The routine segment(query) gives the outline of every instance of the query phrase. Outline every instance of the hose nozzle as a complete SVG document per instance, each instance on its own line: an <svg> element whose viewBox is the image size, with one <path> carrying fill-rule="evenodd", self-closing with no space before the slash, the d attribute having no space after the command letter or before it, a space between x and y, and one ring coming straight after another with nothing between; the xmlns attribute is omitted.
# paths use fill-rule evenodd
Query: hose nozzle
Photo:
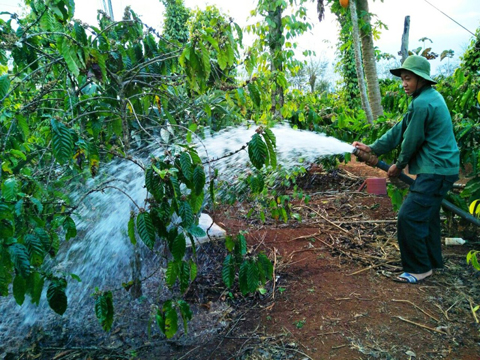
<svg viewBox="0 0 480 360"><path fill-rule="evenodd" d="M358 148L355 148L352 153L358 158L363 161L368 165L373 166L373 167L377 165L379 161L377 156L373 153L364 151Z"/></svg>

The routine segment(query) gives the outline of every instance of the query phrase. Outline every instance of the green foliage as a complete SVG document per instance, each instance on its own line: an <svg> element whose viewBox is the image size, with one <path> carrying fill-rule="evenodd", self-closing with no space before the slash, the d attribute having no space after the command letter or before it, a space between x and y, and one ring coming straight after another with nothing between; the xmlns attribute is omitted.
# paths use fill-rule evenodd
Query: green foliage
<svg viewBox="0 0 480 360"><path fill-rule="evenodd" d="M467 264L471 264L473 268L479 271L480 271L480 262L478 261L478 257L480 253L480 251L472 250L467 254L466 262L467 260Z"/></svg>
<svg viewBox="0 0 480 360"><path fill-rule="evenodd" d="M256 132L252 137L248 144L248 152L250 160L257 169L261 169L264 165L268 167L270 164L274 169L276 166L276 154L274 149L276 146L276 139L273 133L270 129L266 129L259 127Z"/></svg>
<svg viewBox="0 0 480 360"><path fill-rule="evenodd" d="M261 20L255 24L247 26L247 31L256 36L253 45L248 49L245 61L245 67L248 74L253 79L248 84L249 96L259 114L251 117L256 121L268 122L272 117L277 118L288 116L291 106L283 99L289 85L287 79L298 72L303 64L295 58L294 50L298 45L292 41L298 36L311 29L312 25L307 21L307 11L303 4L307 1L268 1L260 0L251 16L259 16ZM305 54L312 54L311 50L306 50Z"/></svg>
<svg viewBox="0 0 480 360"><path fill-rule="evenodd" d="M104 331L110 331L113 324L114 316L114 308L112 294L111 290L97 295L95 302L95 314L98 320Z"/></svg>
<svg viewBox="0 0 480 360"><path fill-rule="evenodd" d="M164 34L170 39L176 40L181 43L187 43L189 36L189 32L187 23L191 15L191 11L184 6L183 0L161 0L166 9L164 20Z"/></svg>
<svg viewBox="0 0 480 360"><path fill-rule="evenodd" d="M137 221L136 223L138 232L140 237L145 244L148 248L153 249L155 242L155 229L149 212L140 212L137 217Z"/></svg>
<svg viewBox="0 0 480 360"><path fill-rule="evenodd" d="M337 70L341 75L342 80L341 97L351 109L360 108L360 95L358 87L358 82L356 69L352 35L352 24L349 9L345 9L341 7L339 1L329 0L328 1L331 5L331 11L336 16L340 26L340 32L337 47L339 55L338 61L336 65Z"/></svg>
<svg viewBox="0 0 480 360"><path fill-rule="evenodd" d="M239 288L243 295L250 293L254 293L259 287L264 285L267 281L272 279L273 275L273 265L265 254L261 253L256 256L250 256L247 252L247 243L244 234L238 234L235 240L229 236L226 239L226 247L229 252L223 263L222 274L222 278L228 289L234 285L235 275L238 269L238 276Z"/></svg>
<svg viewBox="0 0 480 360"><path fill-rule="evenodd" d="M10 81L8 77L8 75L3 75L1 76L0 77L0 99L2 99L7 95L10 85Z"/></svg>
<svg viewBox="0 0 480 360"><path fill-rule="evenodd" d="M14 280L13 283L13 294L16 301L18 305L22 305L25 299L26 287L26 283L25 279L21 276L17 275Z"/></svg>
<svg viewBox="0 0 480 360"><path fill-rule="evenodd" d="M135 213L133 212L131 212L130 221L129 219L128 226L128 234L130 241L133 245L136 245L137 242L135 234Z"/></svg>
<svg viewBox="0 0 480 360"><path fill-rule="evenodd" d="M202 11L198 10L194 12L188 24L190 36L190 42L187 43L179 60L180 64L185 67L186 73L191 89L199 93L203 93L207 90L208 86L216 86L223 87L226 83L234 84L235 66L240 56L238 46L241 46L242 32L239 26L226 18L215 6L208 6Z"/></svg>
<svg viewBox="0 0 480 360"><path fill-rule="evenodd" d="M53 153L55 157L60 164L65 164L72 158L73 154L73 140L72 135L68 128L63 124L54 119L52 119L51 123L53 131L52 134L52 147Z"/></svg>
<svg viewBox="0 0 480 360"><path fill-rule="evenodd" d="M400 189L390 184L388 184L387 191L387 193L390 198L392 203L392 207L395 212L399 211L400 208L408 192L408 188L404 189Z"/></svg>
<svg viewBox="0 0 480 360"><path fill-rule="evenodd" d="M157 323L160 329L165 335L168 338L172 338L176 333L178 329L178 311L183 321L185 333L187 333L187 325L188 321L192 319L192 313L189 306L185 301L181 300L169 300L164 303L162 308L157 310L155 317Z"/></svg>
<svg viewBox="0 0 480 360"><path fill-rule="evenodd" d="M476 32L475 37L473 37L467 49L462 56L462 63L460 67L473 74L478 74L480 70L480 56L478 52L478 49L480 45L480 29L477 29Z"/></svg>
<svg viewBox="0 0 480 360"><path fill-rule="evenodd" d="M268 154L266 143L264 143L259 134L254 134L251 140L248 145L248 151L249 157L253 165L259 170L265 163L268 163L267 153Z"/></svg>
<svg viewBox="0 0 480 360"><path fill-rule="evenodd" d="M57 278L51 279L51 281L49 286L47 290L47 298L50 308L59 315L63 315L67 308L68 301L65 292L66 287L67 283L65 279Z"/></svg>
<svg viewBox="0 0 480 360"><path fill-rule="evenodd" d="M15 243L8 247L11 260L16 270L22 277L26 278L30 275L31 271L28 250L23 244Z"/></svg>
<svg viewBox="0 0 480 360"><path fill-rule="evenodd" d="M65 239L68 240L77 236L77 231L75 223L73 219L69 216L65 218L65 219L63 222L63 229L64 229L66 233L65 235Z"/></svg>

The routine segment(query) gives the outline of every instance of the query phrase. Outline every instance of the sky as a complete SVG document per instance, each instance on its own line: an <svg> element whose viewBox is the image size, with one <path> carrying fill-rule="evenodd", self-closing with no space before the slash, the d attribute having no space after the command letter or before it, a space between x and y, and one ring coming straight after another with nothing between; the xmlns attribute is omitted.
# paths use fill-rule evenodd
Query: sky
<svg viewBox="0 0 480 360"><path fill-rule="evenodd" d="M377 15L377 19L384 23L389 29L381 32L380 39L375 41L375 45L383 52L397 55L400 48L405 16L410 15L410 49L425 45L418 40L427 36L432 42L426 41L427 47L431 46L433 51L439 54L444 50L453 50L457 58L465 51L474 36L439 11L439 9L473 33L480 27L480 0L369 0L370 12ZM318 23L315 2L309 2L307 6L309 10L309 18L314 24L313 30L297 39L300 50L312 50L320 57L334 62L335 56L335 45L337 41L338 27L334 16L328 10L322 23ZM183 0L186 6L193 9L198 8L203 9L208 5L215 5L226 14L232 17L242 27L254 23L255 19L249 18L250 12L255 6L256 0ZM112 0L115 20L121 19L124 9L128 4L150 26L161 29L164 8L159 0ZM96 9L103 8L103 0L77 0L75 16L85 22L96 25ZM17 9L16 0L0 0L0 11L13 11ZM432 75L440 64L440 60L434 60L432 64ZM245 39L248 43L248 34Z"/></svg>

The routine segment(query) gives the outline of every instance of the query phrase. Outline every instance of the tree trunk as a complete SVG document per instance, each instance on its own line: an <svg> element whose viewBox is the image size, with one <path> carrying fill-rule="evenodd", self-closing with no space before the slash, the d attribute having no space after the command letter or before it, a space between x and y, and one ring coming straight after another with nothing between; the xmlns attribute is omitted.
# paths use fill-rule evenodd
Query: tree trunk
<svg viewBox="0 0 480 360"><path fill-rule="evenodd" d="M360 45L360 35L358 25L358 20L356 6L355 1L350 1L350 11L352 23L353 35L352 37L353 39L356 67L357 76L358 80L358 84L361 98L362 106L366 114L367 119L370 124L373 124L374 119L372 114L372 110L368 99L366 86L363 74L362 55Z"/></svg>
<svg viewBox="0 0 480 360"><path fill-rule="evenodd" d="M283 62L282 55L283 41L282 34L283 36L282 19L282 6L278 5L274 10L268 12L268 17L272 20L273 26L270 26L269 43L271 58L271 68L272 74L283 71ZM276 82L275 90L271 93L272 101L272 111L276 117L282 118L280 109L283 107L284 101L284 88Z"/></svg>
<svg viewBox="0 0 480 360"><path fill-rule="evenodd" d="M403 63L408 56L409 37L410 21L410 16L406 16L405 18L404 27L404 31L402 36L401 49L401 64L403 64Z"/></svg>
<svg viewBox="0 0 480 360"><path fill-rule="evenodd" d="M368 91L368 96L374 119L378 118L379 116L383 115L383 109L381 103L381 96L377 73L375 56L373 38L371 28L371 21L368 4L368 0L357 0L358 10L362 17L362 19L366 25L362 26L360 30L363 62ZM351 1L352 4L355 1Z"/></svg>

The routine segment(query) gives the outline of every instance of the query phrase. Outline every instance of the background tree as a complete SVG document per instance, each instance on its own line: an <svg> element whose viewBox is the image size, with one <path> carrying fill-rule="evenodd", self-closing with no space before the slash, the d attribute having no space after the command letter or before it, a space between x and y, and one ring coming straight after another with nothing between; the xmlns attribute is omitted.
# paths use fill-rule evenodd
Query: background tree
<svg viewBox="0 0 480 360"><path fill-rule="evenodd" d="M355 0L351 0L349 7L352 23L352 29L353 45L355 57L355 62L357 75L358 85L362 103L362 106L366 114L367 120L372 125L374 118L370 101L370 94L368 93L363 74L364 74L364 67L365 61L363 61L363 53L360 46L361 45L360 40L361 36L359 30L357 13L356 2Z"/></svg>
<svg viewBox="0 0 480 360"><path fill-rule="evenodd" d="M305 66L305 69L309 86L310 86L310 91L313 92L319 87L318 85L325 80L326 71L329 65L329 63L327 60L317 59L310 58L310 59ZM320 88L324 88L324 84L321 85Z"/></svg>
<svg viewBox="0 0 480 360"><path fill-rule="evenodd" d="M376 60L374 43L373 38L373 34L374 30L371 21L371 16L368 5L368 0L351 0L352 2L356 1L360 21L361 19L360 30L360 36L362 47L362 56L364 72L368 90L368 96L370 105L374 119L384 114L381 103L381 96L376 67ZM379 26L384 26L381 22Z"/></svg>
<svg viewBox="0 0 480 360"><path fill-rule="evenodd" d="M328 60L310 57L297 73L290 80L293 87L298 89L307 90L313 93L314 92L319 89L326 91L329 87L327 78L325 80L326 71L329 64ZM320 82L322 84L319 86Z"/></svg>
<svg viewBox="0 0 480 360"><path fill-rule="evenodd" d="M277 6L270 6L267 11L267 15L266 20L269 26L268 39L268 43L271 59L271 69L272 73L283 72L283 65L284 61L282 52L285 40L283 36L282 15L283 9L280 3L273 3ZM277 82L276 87L272 92L272 110L277 117L280 116L280 108L283 107L284 101L284 90L283 85Z"/></svg>
<svg viewBox="0 0 480 360"><path fill-rule="evenodd" d="M292 43L293 39L311 28L311 24L306 21L307 11L303 4L306 0L295 1L291 0L286 1L280 0L275 1L259 0L256 8L252 14L261 16L263 20L259 22L254 26L248 26L247 30L258 36L252 47L248 50L247 63L247 72L252 73L254 66L269 80L265 79L266 85L270 82L272 86L267 86L271 99L270 110L274 117L283 117L288 110L284 108L284 91L288 87L287 76L296 73L300 68L300 62L296 60L294 51L296 44ZM291 15L283 15L288 7L293 11ZM270 71L265 72L267 65Z"/></svg>
<svg viewBox="0 0 480 360"><path fill-rule="evenodd" d="M331 12L335 15L340 26L337 48L338 60L335 66L337 71L340 75L343 85L341 89L344 99L351 108L355 108L361 105L361 99L358 84L353 43L351 34L352 32L352 25L349 13L345 9L341 7L338 1L330 0L328 1L331 6Z"/></svg>
<svg viewBox="0 0 480 360"><path fill-rule="evenodd" d="M203 10L196 10L192 12L188 23L189 39L193 42L199 44L198 39L201 39L202 34L215 32L219 38L218 43L207 43L205 48L209 56L212 60L210 62L210 72L207 84L209 86L218 88L226 84L231 84L236 83L236 71L240 55L237 48L234 54L223 50L230 49L235 42L233 38L229 38L228 34L234 33L236 30L237 35L241 37L242 33L239 27L230 19L225 15L221 13L219 9L214 6L208 6ZM223 55L218 57L219 50Z"/></svg>
<svg viewBox="0 0 480 360"><path fill-rule="evenodd" d="M160 0L165 7L164 20L164 26L163 35L168 39L177 41L182 44L187 42L189 38L189 32L187 23L191 15L191 11L185 7L183 0Z"/></svg>

